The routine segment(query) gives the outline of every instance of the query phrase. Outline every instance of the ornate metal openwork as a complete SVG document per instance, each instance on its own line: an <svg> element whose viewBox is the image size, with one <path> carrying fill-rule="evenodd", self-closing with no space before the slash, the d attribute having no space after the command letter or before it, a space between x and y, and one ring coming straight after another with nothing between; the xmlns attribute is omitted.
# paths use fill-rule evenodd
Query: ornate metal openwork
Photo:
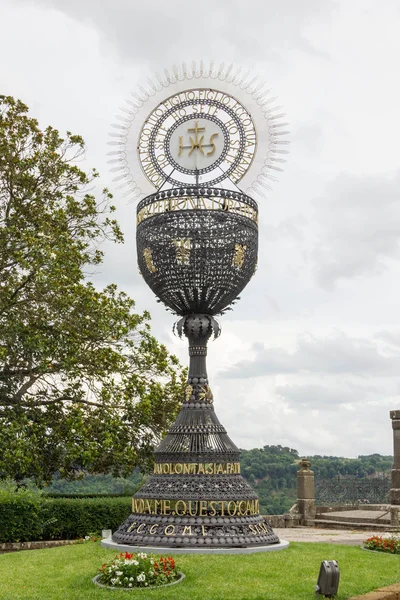
<svg viewBox="0 0 400 600"><path fill-rule="evenodd" d="M148 285L162 302L178 315L201 313L212 315L220 313L234 301L253 275L256 266L258 245L258 212L256 203L249 197L239 192L210 188L187 187L156 193L139 203L137 213L137 249L139 268Z"/></svg>
<svg viewBox="0 0 400 600"><path fill-rule="evenodd" d="M391 477L377 478L358 478L338 477L334 479L315 479L315 497L317 505L336 504L347 504L351 505L366 504L389 504L389 497L391 485Z"/></svg>
<svg viewBox="0 0 400 600"><path fill-rule="evenodd" d="M133 514L113 536L114 541L135 545L170 546L217 545L227 547L271 544L280 541L260 513L257 495L240 474L240 453L215 415L212 391L209 384L206 366L207 343L210 337L219 335L220 329L213 315L224 311L238 296L253 274L257 259L257 205L251 198L239 192L210 188L187 187L159 192L143 200L137 207L137 244L139 268L145 280L163 303L181 317L176 326L176 332L189 338L190 367L182 407L176 421L155 452L155 473L133 498Z"/></svg>
<svg viewBox="0 0 400 600"><path fill-rule="evenodd" d="M257 495L240 474L240 453L216 415L206 367L207 344L210 337L219 335L220 329L214 316L222 313L234 303L255 272L258 248L258 206L254 200L237 188L236 183L245 181L260 143L267 154L261 170L263 174L270 168L275 157L279 124L261 100L263 84L246 83L247 78L227 78L222 91L200 83L208 78L201 73L194 89L184 89L186 68L183 64L183 78L174 81L175 93L157 103L152 100L152 108L140 129L132 118L129 126L118 126L120 143L136 150L142 173L137 177L141 187L132 187L137 198L150 183L158 190L142 199L137 208L137 252L139 269L146 282L161 302L180 318L175 326L176 333L188 337L190 364L181 410L174 424L155 452L154 473L133 498L132 514L113 535L114 542L133 545L179 547L200 546L260 546L280 542L264 518L260 515ZM259 123L267 124L266 140L257 136L256 122L239 99L227 90L234 79L233 89L242 97L250 99ZM121 159L122 178L130 176L125 157ZM265 186L261 178L251 189ZM214 73L210 65L209 77Z"/></svg>

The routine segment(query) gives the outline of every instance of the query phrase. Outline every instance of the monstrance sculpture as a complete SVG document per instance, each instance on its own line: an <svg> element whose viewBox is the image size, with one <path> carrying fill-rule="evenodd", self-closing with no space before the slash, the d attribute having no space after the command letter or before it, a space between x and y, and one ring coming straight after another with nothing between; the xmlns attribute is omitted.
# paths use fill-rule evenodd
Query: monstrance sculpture
<svg viewBox="0 0 400 600"><path fill-rule="evenodd" d="M262 194L268 187L271 169L278 169L285 150L281 149L282 117L262 82L232 69L192 64L189 68L184 64L138 88L129 100L111 141L116 148L110 153L130 194L140 200L137 207L137 254L140 273L160 301L180 318L176 324L177 333L188 338L190 362L188 378L181 409L177 419L155 451L154 473L134 496L132 514L112 536L113 542L122 545L198 549L265 546L278 543L278 537L260 514L258 497L240 473L240 453L217 418L206 368L207 343L211 336L219 336L220 329L215 317L223 313L237 298L256 270L258 245L258 205L251 196Z"/></svg>

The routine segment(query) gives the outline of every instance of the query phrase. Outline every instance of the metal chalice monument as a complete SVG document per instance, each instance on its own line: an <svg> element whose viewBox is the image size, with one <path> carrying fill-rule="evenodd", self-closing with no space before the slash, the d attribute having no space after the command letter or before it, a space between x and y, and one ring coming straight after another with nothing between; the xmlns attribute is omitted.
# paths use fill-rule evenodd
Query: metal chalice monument
<svg viewBox="0 0 400 600"><path fill-rule="evenodd" d="M280 144L283 123L263 84L232 68L193 65L174 68L137 89L128 102L114 133L112 158L129 193L137 197L137 251L139 271L160 302L179 317L175 330L188 338L190 362L188 378L180 412L175 422L155 451L154 473L133 497L132 514L112 536L113 543L138 547L199 548L263 547L279 543L279 539L259 511L259 498L240 473L240 452L217 417L206 367L207 342L221 332L215 316L222 314L237 298L255 272L258 248L258 206L252 196L261 195L268 186L271 170L284 160L278 156L286 152Z"/></svg>

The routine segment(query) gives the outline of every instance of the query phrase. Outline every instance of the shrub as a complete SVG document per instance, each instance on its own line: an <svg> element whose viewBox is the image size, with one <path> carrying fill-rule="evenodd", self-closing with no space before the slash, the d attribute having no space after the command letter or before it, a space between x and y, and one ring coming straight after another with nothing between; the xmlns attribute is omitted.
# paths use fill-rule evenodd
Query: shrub
<svg viewBox="0 0 400 600"><path fill-rule="evenodd" d="M17 542L22 541L83 538L89 534L100 533L102 529L110 529L114 530L131 514L131 499L127 497L97 498L47 498L36 492L29 489L16 490L11 485L6 489L4 485L0 489L0 542Z"/></svg>
<svg viewBox="0 0 400 600"><path fill-rule="evenodd" d="M42 513L42 503L41 492L33 486L16 488L16 483L10 480L7 480L0 483L0 542L15 542L38 539L42 539L44 525L44 521ZM26 537L26 532L28 532L29 538Z"/></svg>
<svg viewBox="0 0 400 600"><path fill-rule="evenodd" d="M381 536L375 536L377 535L371 537L364 541L364 548L371 550L395 554L400 554L400 540L397 536L392 536L388 538L384 538Z"/></svg>
<svg viewBox="0 0 400 600"><path fill-rule="evenodd" d="M49 498L45 499L43 506L46 519L56 519L56 521L44 529L45 539L72 539L84 537L90 533L100 533L102 529L110 529L114 531L132 513L131 506L132 502L130 497L113 497L109 498Z"/></svg>
<svg viewBox="0 0 400 600"><path fill-rule="evenodd" d="M131 498L134 492L130 493L86 493L72 492L74 493L52 492L45 492L43 497L50 498L104 498L125 497L129 497Z"/></svg>

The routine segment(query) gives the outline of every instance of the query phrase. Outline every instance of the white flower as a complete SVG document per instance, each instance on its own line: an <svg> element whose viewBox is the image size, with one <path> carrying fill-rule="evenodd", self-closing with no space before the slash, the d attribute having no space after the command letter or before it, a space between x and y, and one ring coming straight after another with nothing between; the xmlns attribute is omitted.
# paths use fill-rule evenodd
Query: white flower
<svg viewBox="0 0 400 600"><path fill-rule="evenodd" d="M132 587L132 585L134 584L130 583L129 582L128 587Z"/></svg>
<svg viewBox="0 0 400 600"><path fill-rule="evenodd" d="M121 571L116 571L116 574L119 578L119 576L123 575L123 572Z"/></svg>
<svg viewBox="0 0 400 600"><path fill-rule="evenodd" d="M143 571L142 573L140 573L137 577L137 581L140 582L145 581L146 577Z"/></svg>
<svg viewBox="0 0 400 600"><path fill-rule="evenodd" d="M154 559L152 558L150 558L150 563L153 564L154 564Z"/></svg>
<svg viewBox="0 0 400 600"><path fill-rule="evenodd" d="M90 536L85 536L85 538L83 538L87 541L90 540Z"/></svg>
<svg viewBox="0 0 400 600"><path fill-rule="evenodd" d="M133 560L132 563L136 566L140 565L139 564L139 562L135 560Z"/></svg>
<svg viewBox="0 0 400 600"><path fill-rule="evenodd" d="M133 581L134 579L135 578L131 577L130 576L129 581Z"/></svg>
<svg viewBox="0 0 400 600"><path fill-rule="evenodd" d="M116 584L118 580L117 578L113 578L112 580L111 578L111 584L114 585Z"/></svg>
<svg viewBox="0 0 400 600"><path fill-rule="evenodd" d="M146 559L147 558L147 554L145 553L138 553L138 557L142 559Z"/></svg>

